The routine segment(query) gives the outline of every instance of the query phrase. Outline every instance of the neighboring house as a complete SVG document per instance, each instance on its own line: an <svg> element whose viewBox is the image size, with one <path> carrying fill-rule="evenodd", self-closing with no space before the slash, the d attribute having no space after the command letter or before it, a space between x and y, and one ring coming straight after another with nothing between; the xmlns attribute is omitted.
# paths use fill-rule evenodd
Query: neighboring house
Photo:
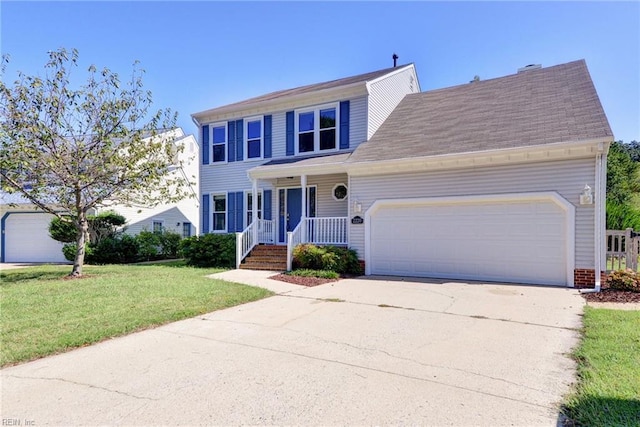
<svg viewBox="0 0 640 427"><path fill-rule="evenodd" d="M193 135L185 135L181 128L170 131L176 139L174 143L185 145L180 157L183 162L183 168L172 168L170 173L178 174L193 185L188 185L188 191L194 196L173 204L162 204L152 208L129 207L115 204L106 204L97 208L94 212L113 210L127 218L126 233L134 235L143 230L170 230L187 237L199 234L199 223L198 180L199 169L198 155L199 151L197 141ZM0 193L0 228L1 232L0 249L0 262L66 262L61 250L63 244L52 239L49 235L48 228L53 215L40 211L26 199L18 194Z"/></svg>
<svg viewBox="0 0 640 427"><path fill-rule="evenodd" d="M353 77L277 92L192 115L201 128L202 163L200 168L202 233L239 232L240 261L259 243L288 246L289 251L298 242L347 245L357 251L367 274L416 276L570 286L589 285L604 266L603 245L606 154L613 135L583 60L550 67L527 66L514 75L421 93L413 64Z"/></svg>

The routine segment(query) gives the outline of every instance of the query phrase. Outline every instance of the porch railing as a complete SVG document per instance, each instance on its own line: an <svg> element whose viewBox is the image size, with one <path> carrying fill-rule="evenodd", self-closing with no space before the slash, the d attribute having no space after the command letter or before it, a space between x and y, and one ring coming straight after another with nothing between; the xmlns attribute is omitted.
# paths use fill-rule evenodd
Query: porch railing
<svg viewBox="0 0 640 427"><path fill-rule="evenodd" d="M638 271L638 259L640 243L640 236L630 228L623 230L606 230L606 246L607 270L618 270L628 268Z"/></svg>
<svg viewBox="0 0 640 427"><path fill-rule="evenodd" d="M257 243L254 238L257 224L254 220L250 225L241 232L236 234L236 268L239 268L242 261L244 259Z"/></svg>
<svg viewBox="0 0 640 427"><path fill-rule="evenodd" d="M253 222L241 232L236 234L236 268L239 268L242 261L257 244L261 243L274 244L275 242L275 221L259 219Z"/></svg>
<svg viewBox="0 0 640 427"><path fill-rule="evenodd" d="M296 228L291 232L287 233L287 269L291 271L293 258L293 249L298 245L302 243L309 243L325 245L348 245L347 223L348 217L315 217L311 218L302 219Z"/></svg>
<svg viewBox="0 0 640 427"><path fill-rule="evenodd" d="M258 219L258 243L275 244L275 221L271 220Z"/></svg>
<svg viewBox="0 0 640 427"><path fill-rule="evenodd" d="M317 217L315 218L307 218L305 226L306 230L306 242L317 244L332 245L345 245L348 243L347 234L347 217Z"/></svg>
<svg viewBox="0 0 640 427"><path fill-rule="evenodd" d="M293 231L287 233L287 271L292 270L293 252L293 248L299 244L303 242L303 232L305 229L304 223L305 224L304 220L301 220L299 224L295 227Z"/></svg>

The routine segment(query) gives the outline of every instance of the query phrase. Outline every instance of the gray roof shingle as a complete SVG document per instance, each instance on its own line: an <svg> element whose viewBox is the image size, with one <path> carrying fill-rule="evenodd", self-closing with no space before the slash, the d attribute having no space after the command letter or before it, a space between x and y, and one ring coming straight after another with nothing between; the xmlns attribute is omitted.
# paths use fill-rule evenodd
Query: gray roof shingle
<svg viewBox="0 0 640 427"><path fill-rule="evenodd" d="M224 109L240 109L244 107L249 107L256 103L318 91L328 89L340 87L358 83L365 83L376 79L393 71L401 69L411 65L410 63L402 66L388 68L363 74L329 81L325 82L307 85L299 87L272 92L267 94L207 110L193 114L193 116L199 116L205 114L215 114L217 110Z"/></svg>
<svg viewBox="0 0 640 427"><path fill-rule="evenodd" d="M361 144L347 162L360 162L428 156L513 148L563 142L582 141L613 136L584 60L534 70L529 70L513 75L436 90L407 95L386 120L368 142Z"/></svg>

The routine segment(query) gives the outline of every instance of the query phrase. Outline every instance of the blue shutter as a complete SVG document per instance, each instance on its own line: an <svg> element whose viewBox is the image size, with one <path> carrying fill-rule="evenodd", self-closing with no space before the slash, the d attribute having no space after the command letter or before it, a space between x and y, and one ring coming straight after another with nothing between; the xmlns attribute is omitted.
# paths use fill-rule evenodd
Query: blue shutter
<svg viewBox="0 0 640 427"><path fill-rule="evenodd" d="M236 161L243 161L243 148L244 144L243 135L243 120L236 120Z"/></svg>
<svg viewBox="0 0 640 427"><path fill-rule="evenodd" d="M228 192L227 203L227 231L231 233L236 231L236 218L235 209L236 203L235 199L237 194L233 192Z"/></svg>
<svg viewBox="0 0 640 427"><path fill-rule="evenodd" d="M202 126L202 164L209 164L209 129L209 125L206 125Z"/></svg>
<svg viewBox="0 0 640 427"><path fill-rule="evenodd" d="M295 154L294 143L295 136L294 133L294 112L290 111L286 113L286 155L291 156Z"/></svg>
<svg viewBox="0 0 640 427"><path fill-rule="evenodd" d="M344 101L340 103L340 149L349 149L349 131L350 109L350 101Z"/></svg>
<svg viewBox="0 0 640 427"><path fill-rule="evenodd" d="M235 162L235 156L236 152L235 148L236 134L236 130L235 121L228 121L227 144L227 148L228 154L227 158L228 162Z"/></svg>
<svg viewBox="0 0 640 427"><path fill-rule="evenodd" d="M202 197L202 233L205 234L209 233L210 215L210 203L208 194L204 194Z"/></svg>
<svg viewBox="0 0 640 427"><path fill-rule="evenodd" d="M244 220L243 218L244 214L243 203L244 199L244 195L242 191L236 193L235 197L236 201L236 207L235 212L236 218L235 222L236 226L236 232L243 232L243 226Z"/></svg>
<svg viewBox="0 0 640 427"><path fill-rule="evenodd" d="M264 190L263 193L263 218L266 220L271 220L272 218L272 190Z"/></svg>
<svg viewBox="0 0 640 427"><path fill-rule="evenodd" d="M265 115L263 120L264 132L264 158L272 158L272 115Z"/></svg>

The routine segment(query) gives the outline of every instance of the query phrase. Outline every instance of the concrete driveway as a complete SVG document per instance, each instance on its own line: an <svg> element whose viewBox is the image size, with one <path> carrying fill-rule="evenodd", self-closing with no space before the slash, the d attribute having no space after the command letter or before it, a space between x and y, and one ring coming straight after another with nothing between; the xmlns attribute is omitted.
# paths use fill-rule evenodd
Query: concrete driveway
<svg viewBox="0 0 640 427"><path fill-rule="evenodd" d="M346 280L313 288L281 287L283 293L266 299L105 342L49 358L2 370L2 419L20 420L22 425L173 425L236 425L240 424L333 425L409 424L430 425L556 425L559 403L574 378L574 364L567 355L577 343L583 299L572 289L371 278Z"/></svg>

